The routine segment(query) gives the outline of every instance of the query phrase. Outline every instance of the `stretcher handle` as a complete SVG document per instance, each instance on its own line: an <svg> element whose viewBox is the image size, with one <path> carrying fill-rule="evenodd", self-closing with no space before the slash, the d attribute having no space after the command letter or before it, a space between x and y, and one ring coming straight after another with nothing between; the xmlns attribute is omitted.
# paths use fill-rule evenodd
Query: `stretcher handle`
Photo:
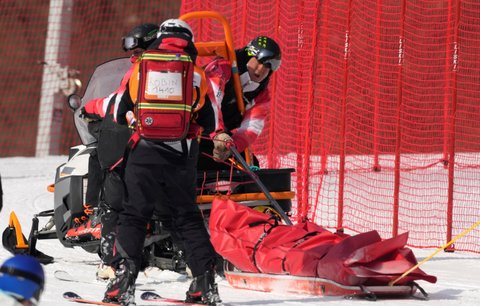
<svg viewBox="0 0 480 306"><path fill-rule="evenodd" d="M234 45L233 35L228 20L223 15L216 11L196 11L184 14L179 17L179 19L183 20L207 18L214 19L221 23L223 27L225 40L219 46L217 42L196 42L197 49L202 49L198 46L202 44L206 46L210 44L217 47L224 49L221 53L225 55L230 62L231 66L232 78L237 105L239 111L243 118L245 111L245 107L243 97L243 93L239 73L238 65ZM252 165L253 163L253 159L250 148L245 149L246 160L247 164ZM209 56L214 54L205 54Z"/></svg>
<svg viewBox="0 0 480 306"><path fill-rule="evenodd" d="M265 195L268 200L271 204L277 211L284 220L287 225L292 225L292 222L278 203L272 196L269 191L254 172L249 167L244 159L235 147L236 146L230 146L230 150L231 152L244 169L255 182L261 190Z"/></svg>

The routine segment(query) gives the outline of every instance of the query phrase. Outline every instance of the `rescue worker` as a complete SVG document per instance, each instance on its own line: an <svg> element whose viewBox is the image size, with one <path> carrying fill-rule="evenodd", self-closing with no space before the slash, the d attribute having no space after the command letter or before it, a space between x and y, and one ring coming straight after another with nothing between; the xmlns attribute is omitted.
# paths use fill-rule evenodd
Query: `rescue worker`
<svg viewBox="0 0 480 306"><path fill-rule="evenodd" d="M33 306L37 305L44 288L45 281L45 277L43 268L36 258L28 255L16 255L6 260L0 267L0 305L5 306Z"/></svg>
<svg viewBox="0 0 480 306"><path fill-rule="evenodd" d="M119 214L123 209L123 202L125 194L125 188L123 180L124 164L118 162L116 167L106 170L103 186L104 201L102 201L101 214L102 230L100 242L100 251L102 262L97 272L97 277L101 279L108 279L114 277L114 272L111 266L111 262L113 258L113 245L115 241L117 223ZM133 50L131 61L135 63L139 54L149 46L157 37L159 25L155 24L147 23L135 27L126 37L122 38L122 46L125 51ZM125 152L127 137L120 137L120 144L112 146L107 140L103 145L106 147L104 151L108 153L113 149L121 153ZM118 156L113 156L110 160L118 160ZM124 132L128 138L131 133ZM126 86L126 78L122 86ZM117 123L110 122L109 126ZM115 138L106 136L107 139ZM102 153L99 157L102 158Z"/></svg>
<svg viewBox="0 0 480 306"><path fill-rule="evenodd" d="M85 240L100 239L100 256L102 261L97 272L97 277L101 279L114 278L114 272L110 265L113 255L113 244L115 240L116 226L124 197L123 170L122 164L117 162L124 154L127 141L131 134L128 128L121 129L110 117L106 116L108 104L112 103L111 108L115 104L116 98L122 95L131 72L130 70L124 77L118 90L109 96L88 101L82 109L81 115L89 124L89 130L97 140L97 150L91 153L89 160L89 170L85 209L85 213L81 216L83 223L79 224L68 231L66 235L67 239ZM150 23L146 23L134 27L122 40L122 47L124 51L133 51L130 59L132 63L136 62L139 54L149 46L157 37L159 25ZM95 207L99 207L94 215L93 212ZM101 193L104 197L99 199ZM116 167L110 168L116 163Z"/></svg>
<svg viewBox="0 0 480 306"><path fill-rule="evenodd" d="M279 45L272 39L266 36L258 36L252 40L243 48L235 50L242 88L243 100L245 111L243 117L238 108L231 76L231 67L228 61L222 58L215 59L204 68L208 79L216 84L213 94L221 104L217 106L221 109L221 128L230 135L237 150L241 152L254 143L263 130L266 118L269 112L271 96L268 86L272 74L279 69L281 62L281 51ZM200 150L198 170L218 170L231 168L225 163L217 162L209 156L201 153L209 154L215 146L211 141L203 140L200 144ZM215 149L223 161L231 154L229 150L222 151ZM254 159L257 166L259 161Z"/></svg>
<svg viewBox="0 0 480 306"><path fill-rule="evenodd" d="M104 301L124 305L134 305L135 281L138 275L142 251L148 222L155 211L163 224L163 220L183 243L185 250L186 261L192 272L193 280L187 293L186 302L200 302L211 305L215 305L221 302L215 280L214 265L216 254L211 243L200 211L195 202L196 190L196 168L198 152L197 135L190 133L187 137L179 141L165 142L152 141L141 138L132 147L127 158L124 178L127 191L126 200L119 218L115 247L116 254L113 263L116 277L109 282L105 294ZM180 47L191 55L194 63L197 52L193 43L194 38L191 28L186 22L176 19L169 19L161 24L157 40L150 45L149 49L172 47ZM208 135L218 129L217 114L206 94L206 85L203 71L196 66L193 83L200 93L199 98L205 100L196 105L203 105L194 115L195 121L191 125L192 129L197 125L202 127ZM138 91L129 87L139 78L133 74L124 93L117 97L119 104L115 116L118 123L127 124L126 117L134 108L134 100L131 94ZM226 147L231 139L220 134L212 136L218 147Z"/></svg>

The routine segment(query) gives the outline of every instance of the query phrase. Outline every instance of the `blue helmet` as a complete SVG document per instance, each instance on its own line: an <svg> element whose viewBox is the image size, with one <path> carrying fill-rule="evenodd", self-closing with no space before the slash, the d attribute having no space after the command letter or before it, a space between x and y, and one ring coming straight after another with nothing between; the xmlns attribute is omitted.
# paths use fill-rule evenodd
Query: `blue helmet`
<svg viewBox="0 0 480 306"><path fill-rule="evenodd" d="M6 260L0 267L0 290L20 300L27 300L31 302L35 305L37 304L44 287L45 279L43 268L36 258L26 255L17 255Z"/></svg>

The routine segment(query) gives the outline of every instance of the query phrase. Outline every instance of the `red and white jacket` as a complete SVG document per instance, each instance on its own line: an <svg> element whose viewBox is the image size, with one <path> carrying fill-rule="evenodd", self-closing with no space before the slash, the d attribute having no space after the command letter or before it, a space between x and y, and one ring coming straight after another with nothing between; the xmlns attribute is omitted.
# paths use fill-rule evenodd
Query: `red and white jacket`
<svg viewBox="0 0 480 306"><path fill-rule="evenodd" d="M219 111L219 124L220 128L231 133L237 150L242 151L253 143L263 131L270 106L270 95L268 86L253 94L248 97L244 94L245 111L242 119L237 105L233 87L233 82L230 80L231 76L231 66L227 60L220 58L208 64L205 69L206 77L211 83L209 87L210 92L209 95L216 98L211 101Z"/></svg>

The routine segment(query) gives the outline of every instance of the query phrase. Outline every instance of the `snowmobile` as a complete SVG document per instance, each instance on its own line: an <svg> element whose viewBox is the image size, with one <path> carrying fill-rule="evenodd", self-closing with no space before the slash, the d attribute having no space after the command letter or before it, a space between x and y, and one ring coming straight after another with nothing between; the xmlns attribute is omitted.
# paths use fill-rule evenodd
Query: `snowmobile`
<svg viewBox="0 0 480 306"><path fill-rule="evenodd" d="M31 229L28 239L23 236L20 223L12 211L9 224L3 235L3 246L12 253L23 253L36 256L44 263L52 262L53 258L35 249L37 241L44 239L58 239L64 247L80 247L91 253L99 253L100 239L94 239L86 241L67 239L66 232L74 226L72 211L81 211L84 204L88 179L88 166L90 154L96 147L96 139L89 131L87 122L80 118L81 107L92 99L107 96L116 90L123 76L131 66L131 60L125 57L111 60L97 66L88 83L83 96L72 95L68 97L67 104L73 111L74 123L82 144L71 147L67 161L56 169L55 182L47 188L54 194L53 209L41 212L33 216ZM291 209L291 199L295 196L291 189L291 174L295 169L262 169L255 171L255 175L244 167L234 167L233 170L224 170L202 171L198 173L197 188L197 202L202 211L207 225L212 201L216 196L227 194L234 200L269 214L276 214L289 222L288 215ZM183 273L186 267L183 253L172 241L169 234L153 216L150 226L150 234L145 243L144 256L145 266L153 266ZM226 42L196 42L200 56L223 56L236 63L232 40ZM39 229L39 218L49 217L44 227ZM233 76L239 81L238 74Z"/></svg>

